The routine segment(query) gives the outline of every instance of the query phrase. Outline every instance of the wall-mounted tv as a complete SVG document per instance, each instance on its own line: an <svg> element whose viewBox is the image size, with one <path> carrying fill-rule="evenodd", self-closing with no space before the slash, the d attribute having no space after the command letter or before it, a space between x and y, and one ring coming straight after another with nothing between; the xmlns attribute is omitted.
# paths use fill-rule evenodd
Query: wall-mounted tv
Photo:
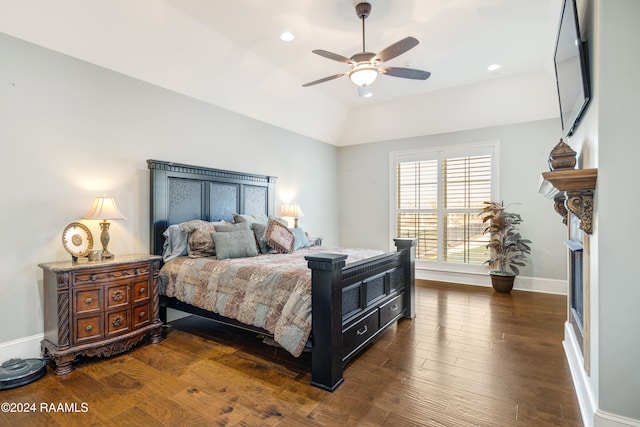
<svg viewBox="0 0 640 427"><path fill-rule="evenodd" d="M578 125L582 115L590 99L588 62L586 42L582 41L579 27L577 11L575 0L564 0L562 10L554 57L554 61L560 109L560 115L562 123L563 135L567 137L571 136Z"/></svg>

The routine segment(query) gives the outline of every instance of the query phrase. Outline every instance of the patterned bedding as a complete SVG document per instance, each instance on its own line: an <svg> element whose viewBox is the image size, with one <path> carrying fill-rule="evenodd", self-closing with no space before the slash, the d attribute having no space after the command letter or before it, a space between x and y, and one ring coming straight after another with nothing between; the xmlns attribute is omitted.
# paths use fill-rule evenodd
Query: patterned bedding
<svg viewBox="0 0 640 427"><path fill-rule="evenodd" d="M274 336L274 341L296 357L302 353L311 331L311 272L304 257L317 252L328 252L348 255L346 263L349 263L382 254L380 250L354 249L342 249L318 247L297 250L291 254L266 254L255 257L231 259L220 261L214 257L200 258L178 257L166 263L160 271L159 279L160 293L189 304L266 330Z"/></svg>

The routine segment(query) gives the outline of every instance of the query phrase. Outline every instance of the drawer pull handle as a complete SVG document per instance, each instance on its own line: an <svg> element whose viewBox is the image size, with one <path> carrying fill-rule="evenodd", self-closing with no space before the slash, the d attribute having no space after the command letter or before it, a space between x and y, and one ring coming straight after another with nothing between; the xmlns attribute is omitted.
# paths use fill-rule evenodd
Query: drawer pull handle
<svg viewBox="0 0 640 427"><path fill-rule="evenodd" d="M121 326L123 322L123 318L121 316L117 316L112 322L112 325L116 328L120 327Z"/></svg>
<svg viewBox="0 0 640 427"><path fill-rule="evenodd" d="M357 330L356 333L359 336L361 336L365 334L368 330L368 329L367 325L363 325L365 326L360 330Z"/></svg>
<svg viewBox="0 0 640 427"><path fill-rule="evenodd" d="M389 308L391 312L392 311L396 311L398 309L398 305L396 304L395 304Z"/></svg>
<svg viewBox="0 0 640 427"><path fill-rule="evenodd" d="M118 290L113 293L112 298L115 301L119 301L123 299L124 294L122 290Z"/></svg>
<svg viewBox="0 0 640 427"><path fill-rule="evenodd" d="M92 302L92 298L88 297L90 298L86 298L85 301L86 304L91 304Z"/></svg>
<svg viewBox="0 0 640 427"><path fill-rule="evenodd" d="M143 312L140 312L140 318L144 318L146 316L146 312L145 311L141 311Z"/></svg>
<svg viewBox="0 0 640 427"><path fill-rule="evenodd" d="M93 326L91 325L87 325L85 329L88 332L92 330L93 328Z"/></svg>
<svg viewBox="0 0 640 427"><path fill-rule="evenodd" d="M97 277L95 274L91 274L90 276L90 280L93 281L94 281L98 278Z"/></svg>
<svg viewBox="0 0 640 427"><path fill-rule="evenodd" d="M145 289L143 286L141 289L140 287L139 294L143 294L145 293Z"/></svg>

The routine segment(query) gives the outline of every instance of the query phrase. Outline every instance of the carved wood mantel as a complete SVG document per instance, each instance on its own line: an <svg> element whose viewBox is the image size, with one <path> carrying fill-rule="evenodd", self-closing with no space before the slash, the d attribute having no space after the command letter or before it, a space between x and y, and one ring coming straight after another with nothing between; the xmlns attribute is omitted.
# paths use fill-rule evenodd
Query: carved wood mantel
<svg viewBox="0 0 640 427"><path fill-rule="evenodd" d="M540 188L540 192L548 198L554 198L554 208L563 218L563 222L567 224L568 210L576 215L580 220L580 224L579 228L588 234L592 234L593 204L593 194L596 188L597 172L597 168L589 169L568 169L556 170L542 173L542 177L543 181Z"/></svg>

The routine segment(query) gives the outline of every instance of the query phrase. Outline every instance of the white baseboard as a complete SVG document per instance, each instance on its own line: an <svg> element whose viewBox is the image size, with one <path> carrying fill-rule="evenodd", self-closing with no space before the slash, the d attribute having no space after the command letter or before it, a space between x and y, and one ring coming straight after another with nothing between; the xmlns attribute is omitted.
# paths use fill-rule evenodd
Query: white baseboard
<svg viewBox="0 0 640 427"><path fill-rule="evenodd" d="M594 419L595 417L594 427L640 427L640 420L636 420L623 417L613 414L608 413L597 409Z"/></svg>
<svg viewBox="0 0 640 427"><path fill-rule="evenodd" d="M476 273L441 271L423 269L416 267L416 276L417 279L473 285L491 287L490 276L486 273ZM566 280L538 278L522 276L518 276L515 281L513 289L520 290L566 295L568 286Z"/></svg>
<svg viewBox="0 0 640 427"><path fill-rule="evenodd" d="M590 383L589 378L584 369L584 361L581 349L574 332L573 328L569 322L565 322L563 345L569 366L580 408L585 427L594 427L594 414L596 413L597 403Z"/></svg>
<svg viewBox="0 0 640 427"><path fill-rule="evenodd" d="M0 362L1 363L13 358L29 359L30 358L41 358L40 344L45 334L38 334L31 336L22 338L4 343L0 343L0 354L3 358Z"/></svg>

